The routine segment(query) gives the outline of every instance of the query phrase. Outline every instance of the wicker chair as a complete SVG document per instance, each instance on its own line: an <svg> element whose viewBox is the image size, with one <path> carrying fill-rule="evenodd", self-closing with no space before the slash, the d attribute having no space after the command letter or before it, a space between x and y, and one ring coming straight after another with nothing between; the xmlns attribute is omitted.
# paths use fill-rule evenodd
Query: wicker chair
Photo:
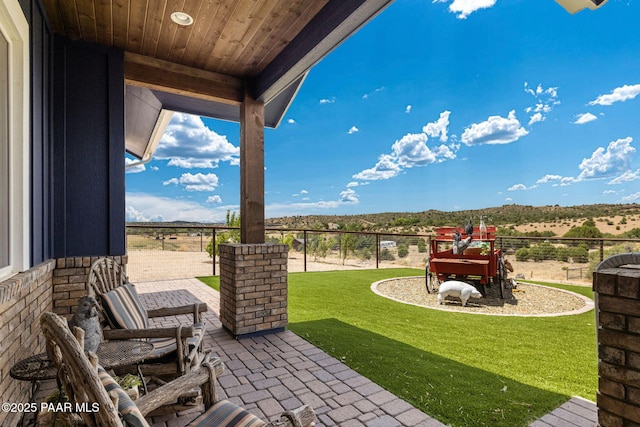
<svg viewBox="0 0 640 427"><path fill-rule="evenodd" d="M294 427L298 426L309 427L315 425L315 415L313 409L307 405L301 407L296 410L283 413L279 420L268 424L228 400L217 401L215 379L224 371L224 366L218 358L212 361L206 360L201 365L185 375L170 382L133 401L128 396L117 384L108 373L99 366L99 361L96 355L92 353L85 354L82 344L84 331L76 327L72 333L69 329L66 320L53 313L45 312L39 319L46 339L47 351L55 364L59 374L58 378L71 403L73 408L85 408L78 413L84 424L91 427L122 427L126 423L131 425L148 426L145 417L154 410L179 398L184 391L197 387L201 387L205 412L191 422L190 426L247 427L272 426ZM100 408L96 412L86 408Z"/></svg>
<svg viewBox="0 0 640 427"><path fill-rule="evenodd" d="M154 344L154 351L141 367L142 372L157 377L169 378L182 375L198 365L203 359L202 342L206 328L201 318L201 313L208 311L207 304L199 303L176 307L166 307L147 311L141 304L133 284L129 283L127 278L120 265L109 258L100 258L92 264L88 278L89 293L94 296L99 304L103 322L105 340L145 339ZM193 315L193 324L184 326L157 328L149 328L149 318L181 315Z"/></svg>

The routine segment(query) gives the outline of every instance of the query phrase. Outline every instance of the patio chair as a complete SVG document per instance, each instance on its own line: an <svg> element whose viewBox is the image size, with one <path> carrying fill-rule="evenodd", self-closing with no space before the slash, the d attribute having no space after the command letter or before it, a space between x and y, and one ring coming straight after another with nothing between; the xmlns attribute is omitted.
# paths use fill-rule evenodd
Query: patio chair
<svg viewBox="0 0 640 427"><path fill-rule="evenodd" d="M313 409L307 404L293 411L287 411L276 421L268 424L242 408L227 400L217 400L215 379L224 371L224 366L219 359L207 361L187 374L168 383L133 401L127 394L99 364L97 356L93 353L85 354L82 343L84 331L76 327L72 334L65 319L53 313L44 312L39 320L46 340L47 350L56 366L60 383L66 393L72 408L80 408L75 418L81 418L84 424L91 427L149 426L145 417L156 409L175 400L186 390L196 387L202 388L205 411L188 425L194 427L216 426L221 427L298 426L309 427L314 425L315 417ZM95 412L92 408L99 408Z"/></svg>
<svg viewBox="0 0 640 427"><path fill-rule="evenodd" d="M141 366L142 373L164 378L182 375L200 363L203 359L202 343L205 327L200 314L208 310L207 305L203 303L197 303L176 307L166 307L146 311L140 300L134 285L128 281L120 265L109 258L100 258L92 264L88 278L89 293L95 296L100 306L104 329L103 334L105 340L122 340L139 339L146 340L154 344L154 350ZM185 315L193 315L193 324L174 327L151 328L149 319L168 316Z"/></svg>

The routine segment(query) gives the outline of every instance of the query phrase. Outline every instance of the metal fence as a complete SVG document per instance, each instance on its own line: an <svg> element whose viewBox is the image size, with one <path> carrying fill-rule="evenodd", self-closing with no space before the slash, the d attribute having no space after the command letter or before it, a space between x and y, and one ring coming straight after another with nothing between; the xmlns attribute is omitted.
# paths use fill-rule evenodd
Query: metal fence
<svg viewBox="0 0 640 427"><path fill-rule="evenodd" d="M424 268L428 259L432 234L412 234L299 229L266 228L265 241L284 243L290 246L288 266L289 272L400 267ZM239 240L239 229L217 226L195 226L191 225L153 226L145 224L128 224L127 229L128 273L132 281L140 281L216 275L219 271L217 255L217 245L224 242ZM502 249L514 268L513 277L545 281L588 283L595 268L600 261L613 254L640 251L640 239L596 239L497 236L496 247Z"/></svg>

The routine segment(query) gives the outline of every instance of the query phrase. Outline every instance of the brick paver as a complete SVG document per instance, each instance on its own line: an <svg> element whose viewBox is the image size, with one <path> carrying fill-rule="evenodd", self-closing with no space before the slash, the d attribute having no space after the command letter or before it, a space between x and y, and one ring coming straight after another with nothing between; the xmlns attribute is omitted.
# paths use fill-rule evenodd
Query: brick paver
<svg viewBox="0 0 640 427"><path fill-rule="evenodd" d="M275 419L282 410L290 410L307 403L313 407L318 418L316 426L419 427L441 427L446 426L392 394L290 331L237 340L224 330L219 319L219 293L195 279L182 279L139 283L136 286L144 305L148 308L206 302L210 310L202 316L207 325L204 347L222 360L226 367L225 373L218 378L218 393L221 398L228 398L263 419ZM574 398L530 426L545 427L561 425L587 427L596 425L596 408L594 403L580 398ZM187 415L178 414L153 418L152 427L182 427L195 417L192 409ZM183 316L180 321L188 324L189 316ZM162 324L169 325L170 321L164 320Z"/></svg>
<svg viewBox="0 0 640 427"><path fill-rule="evenodd" d="M318 418L317 426L377 426L444 427L442 423L410 405L311 344L289 331L258 337L236 340L222 328L219 318L219 293L195 279L180 279L136 284L145 306L150 308L165 305L187 304L195 301L206 302L210 310L203 317L207 324L206 349L210 349L225 362L227 372L219 378L218 384L224 396L234 396L233 401L245 402L244 407L260 417L276 418L281 407L285 409L292 409L303 404L310 404L314 409ZM595 403L579 398L574 398L530 426L535 427L545 427L563 425L582 427L595 426L597 417ZM179 417L171 420L174 426L183 418L185 424L190 417ZM163 427L169 423L157 423L152 427Z"/></svg>

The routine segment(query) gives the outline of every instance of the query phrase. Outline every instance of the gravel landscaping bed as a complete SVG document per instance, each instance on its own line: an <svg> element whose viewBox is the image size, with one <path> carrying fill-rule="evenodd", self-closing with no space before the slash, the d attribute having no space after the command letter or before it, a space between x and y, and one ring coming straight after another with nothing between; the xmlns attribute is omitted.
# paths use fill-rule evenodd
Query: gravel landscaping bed
<svg viewBox="0 0 640 427"><path fill-rule="evenodd" d="M389 279L372 284L372 290L382 296L404 303L422 306L428 308L479 314L529 316L547 316L573 314L577 314L593 309L593 301L578 294L541 285L518 283L516 287L507 293L505 299L498 298L499 291L494 287L488 288L486 297L481 299L470 299L466 306L462 306L459 298L447 298L441 306L437 301L437 293L427 293L425 285L424 276Z"/></svg>

